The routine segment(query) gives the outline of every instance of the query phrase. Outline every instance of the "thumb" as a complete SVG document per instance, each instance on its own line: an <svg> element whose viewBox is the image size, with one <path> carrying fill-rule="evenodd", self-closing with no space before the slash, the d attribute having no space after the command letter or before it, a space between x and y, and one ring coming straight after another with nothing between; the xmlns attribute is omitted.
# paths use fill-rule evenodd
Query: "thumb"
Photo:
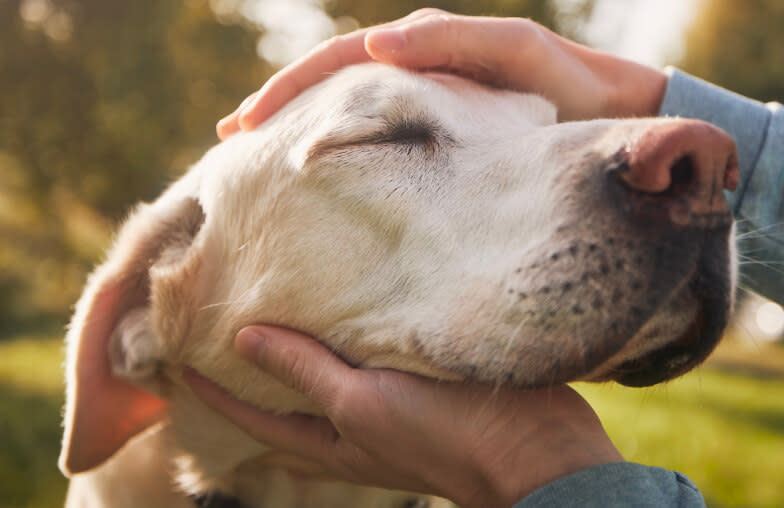
<svg viewBox="0 0 784 508"><path fill-rule="evenodd" d="M304 394L320 407L325 410L333 406L335 400L349 385L355 374L355 370L337 357L322 345L312 338L292 330L265 326L251 326L241 330L236 337L235 346L238 352L247 360L251 361L289 387Z"/></svg>

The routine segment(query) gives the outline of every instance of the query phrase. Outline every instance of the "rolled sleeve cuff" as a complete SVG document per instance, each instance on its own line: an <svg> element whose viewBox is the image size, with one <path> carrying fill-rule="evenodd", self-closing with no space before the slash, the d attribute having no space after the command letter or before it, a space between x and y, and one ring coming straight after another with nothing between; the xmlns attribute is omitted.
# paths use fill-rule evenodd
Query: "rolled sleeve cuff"
<svg viewBox="0 0 784 508"><path fill-rule="evenodd" d="M672 507L685 508L705 508L705 502L697 487L686 477L679 473L659 468L630 463L612 463L589 468L565 477L541 488L515 504L513 508L550 508L556 506L560 508L613 508L617 507L654 508Z"/></svg>

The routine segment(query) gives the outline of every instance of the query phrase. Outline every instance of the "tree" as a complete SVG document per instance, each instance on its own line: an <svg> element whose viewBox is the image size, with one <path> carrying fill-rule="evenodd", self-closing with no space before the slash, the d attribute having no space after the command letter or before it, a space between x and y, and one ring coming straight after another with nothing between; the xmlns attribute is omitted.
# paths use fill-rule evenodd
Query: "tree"
<svg viewBox="0 0 784 508"><path fill-rule="evenodd" d="M784 101L784 2L776 0L702 0L699 13L689 31L686 40L686 53L680 65L684 69L707 80L747 96L764 101Z"/></svg>
<svg viewBox="0 0 784 508"><path fill-rule="evenodd" d="M0 7L0 112L0 321L6 328L20 322L37 322L46 314L63 319L78 294L86 273L108 242L110 226L119 220L133 201L152 198L177 174L187 168L215 139L214 124L220 114L231 110L243 96L273 71L255 56L256 30L239 24L218 24L206 0L161 3L155 0L5 0Z"/></svg>

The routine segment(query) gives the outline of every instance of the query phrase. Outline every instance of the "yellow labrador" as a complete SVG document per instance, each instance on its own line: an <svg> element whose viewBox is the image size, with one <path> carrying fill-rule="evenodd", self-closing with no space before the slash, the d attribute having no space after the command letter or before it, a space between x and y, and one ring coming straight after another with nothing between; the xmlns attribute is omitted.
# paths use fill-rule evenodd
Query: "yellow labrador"
<svg viewBox="0 0 784 508"><path fill-rule="evenodd" d="M530 387L580 380L616 380L627 385L648 385L679 375L702 361L718 341L731 309L734 277L731 216L721 190L737 178L733 143L724 132L701 122L668 119L612 120L557 124L555 107L539 97L489 89L452 76L414 74L372 63L345 69L299 97L254 132L235 135L211 150L154 203L139 205L124 225L106 261L90 278L68 333L67 400L61 467L71 478L68 506L109 507L286 506L424 507L428 501L404 493L303 479L256 457L271 452L201 404L181 380L182 366L192 366L244 401L281 412L316 412L311 403L237 357L232 338L242 326L258 322L283 325L313 334L354 365L400 369L436 378Z"/></svg>

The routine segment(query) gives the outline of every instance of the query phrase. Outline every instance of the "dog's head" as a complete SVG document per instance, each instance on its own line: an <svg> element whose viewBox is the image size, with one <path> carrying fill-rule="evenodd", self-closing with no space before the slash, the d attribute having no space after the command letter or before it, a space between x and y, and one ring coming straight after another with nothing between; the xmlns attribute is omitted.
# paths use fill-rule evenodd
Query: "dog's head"
<svg viewBox="0 0 784 508"><path fill-rule="evenodd" d="M78 473L100 463L130 437L168 411L191 449L232 434L230 430L201 435L197 429L227 424L197 403L178 376L181 366L189 364L246 401L283 411L312 411L307 401L240 360L232 350L233 337L241 327L257 322L287 326L313 334L354 365L395 368L440 378L532 387L578 380L617 380L628 385L648 385L679 375L701 362L714 347L726 323L733 295L731 217L721 190L737 179L732 140L708 124L678 120L611 120L557 124L555 108L539 97L487 89L456 77L411 74L397 69L370 64L346 69L302 95L254 132L236 135L217 146L155 202L137 209L123 228L105 264L94 273L80 301L68 337L68 398L63 467ZM222 461L211 450L215 470L237 464L237 453Z"/></svg>

